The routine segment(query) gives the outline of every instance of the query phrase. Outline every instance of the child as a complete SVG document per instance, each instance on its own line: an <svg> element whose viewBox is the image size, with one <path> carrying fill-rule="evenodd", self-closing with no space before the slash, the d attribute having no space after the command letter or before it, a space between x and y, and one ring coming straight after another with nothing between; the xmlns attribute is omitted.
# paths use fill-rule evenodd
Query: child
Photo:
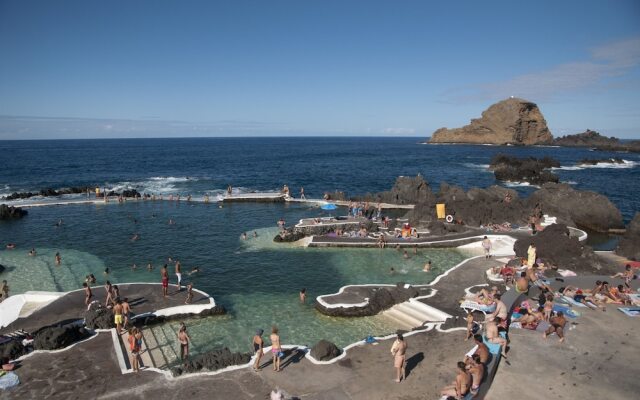
<svg viewBox="0 0 640 400"><path fill-rule="evenodd" d="M546 300L547 300L544 305L544 320L548 322L550 321L551 315L553 308L554 304L553 301L553 295L549 293L550 294L547 294Z"/></svg>
<svg viewBox="0 0 640 400"><path fill-rule="evenodd" d="M193 283L191 282L190 281L187 285L187 297L185 303L186 304L190 304L193 298L193 293L192 291L193 287Z"/></svg>
<svg viewBox="0 0 640 400"><path fill-rule="evenodd" d="M467 331L465 341L466 341L473 336L473 330L474 320L473 313L470 312L467 316L466 318L467 324Z"/></svg>

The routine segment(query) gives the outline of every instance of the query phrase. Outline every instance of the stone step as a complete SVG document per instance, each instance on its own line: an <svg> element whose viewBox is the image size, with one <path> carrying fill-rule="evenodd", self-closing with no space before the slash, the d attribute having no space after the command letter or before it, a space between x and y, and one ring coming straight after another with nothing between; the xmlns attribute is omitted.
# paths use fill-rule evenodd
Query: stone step
<svg viewBox="0 0 640 400"><path fill-rule="evenodd" d="M395 306L390 309L385 311L383 314L394 319L400 323L402 327L408 329L412 329L415 327L421 326L421 322L416 318L403 312L404 311L398 310Z"/></svg>
<svg viewBox="0 0 640 400"><path fill-rule="evenodd" d="M426 322L431 321L431 314L427 313L423 309L416 306L409 302L405 302L397 305L396 310L400 311L405 314L414 318L420 322L420 325L422 325Z"/></svg>
<svg viewBox="0 0 640 400"><path fill-rule="evenodd" d="M413 327L408 324L397 316L397 314L387 312L390 310L388 310L384 312L383 311L382 316L386 319L391 322L392 325L397 329L407 330L411 330Z"/></svg>
<svg viewBox="0 0 640 400"><path fill-rule="evenodd" d="M428 317L427 321L432 322L437 322L444 321L447 319L452 317L451 315L438 309L420 301L415 299L410 299L409 302L412 308L419 310L423 313L427 315Z"/></svg>

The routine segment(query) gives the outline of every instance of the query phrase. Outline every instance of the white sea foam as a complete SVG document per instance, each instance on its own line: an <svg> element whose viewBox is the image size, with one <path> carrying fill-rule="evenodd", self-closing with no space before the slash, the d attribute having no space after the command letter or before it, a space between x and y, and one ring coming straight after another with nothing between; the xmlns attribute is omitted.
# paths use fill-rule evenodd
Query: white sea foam
<svg viewBox="0 0 640 400"><path fill-rule="evenodd" d="M633 168L640 164L638 161L626 160L622 159L623 163L607 162L601 162L594 165L588 164L580 164L573 166L565 166L550 168L553 170L571 170L571 171L587 169L592 168L607 169L605 168L618 169L626 169Z"/></svg>
<svg viewBox="0 0 640 400"><path fill-rule="evenodd" d="M531 187L540 188L540 186L534 185L528 182L516 182L507 181L503 182L505 186L510 187Z"/></svg>
<svg viewBox="0 0 640 400"><path fill-rule="evenodd" d="M565 182L561 182L563 183L571 185L576 185L579 183L575 181L563 181Z"/></svg>
<svg viewBox="0 0 640 400"><path fill-rule="evenodd" d="M488 164L483 164L467 163L462 164L466 167L475 169L479 169L484 171L487 172L491 172L489 169L490 165Z"/></svg>

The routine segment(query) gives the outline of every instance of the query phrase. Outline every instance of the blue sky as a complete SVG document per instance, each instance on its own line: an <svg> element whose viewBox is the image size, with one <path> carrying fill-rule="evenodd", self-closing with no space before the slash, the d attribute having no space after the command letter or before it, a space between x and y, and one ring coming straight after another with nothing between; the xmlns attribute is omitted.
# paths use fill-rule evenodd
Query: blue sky
<svg viewBox="0 0 640 400"><path fill-rule="evenodd" d="M555 137L589 129L623 138L640 138L640 1L541 1L526 3L510 1L449 1L436 4L425 1L65 1L0 1L0 139L192 136L345 135L429 136L436 128L462 126L492 104L513 94L538 103Z"/></svg>

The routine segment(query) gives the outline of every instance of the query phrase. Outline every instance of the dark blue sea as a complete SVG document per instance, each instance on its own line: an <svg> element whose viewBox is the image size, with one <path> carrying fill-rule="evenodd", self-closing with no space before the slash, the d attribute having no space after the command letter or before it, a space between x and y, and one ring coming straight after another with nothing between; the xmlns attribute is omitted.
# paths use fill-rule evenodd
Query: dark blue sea
<svg viewBox="0 0 640 400"><path fill-rule="evenodd" d="M640 154L593 151L575 148L454 145L419 145L419 138L373 138L369 137L335 138L284 138L218 138L16 141L0 141L0 196L17 191L85 185L120 189L124 186L136 187L139 191L190 194L214 193L224 190L229 183L241 190L277 190L287 183L295 195L303 185L308 197L320 197L324 191L341 190L353 195L390 189L397 175L414 176L421 173L435 190L442 181L468 188L474 186L484 187L498 183L486 168L494 154L503 153L518 156L550 156L559 160L563 167L556 171L564 182L574 185L577 189L592 190L607 195L621 210L627 222L640 207L640 197L636 194L640 181ZM575 166L582 158L621 158L629 162L622 165L608 165L592 168ZM535 188L516 187L524 196Z"/></svg>

